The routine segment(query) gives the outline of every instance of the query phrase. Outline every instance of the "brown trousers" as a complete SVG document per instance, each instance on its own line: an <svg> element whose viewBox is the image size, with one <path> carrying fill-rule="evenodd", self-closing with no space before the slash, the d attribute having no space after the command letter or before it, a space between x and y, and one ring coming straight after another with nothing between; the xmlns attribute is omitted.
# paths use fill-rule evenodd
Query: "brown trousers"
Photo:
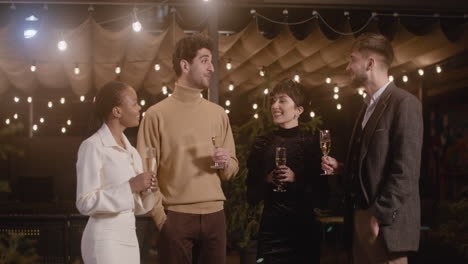
<svg viewBox="0 0 468 264"><path fill-rule="evenodd" d="M158 242L159 246L160 264L216 264L225 263L226 253L226 226L224 210L209 214L190 214L171 211L167 211L167 219L162 228Z"/></svg>
<svg viewBox="0 0 468 264"><path fill-rule="evenodd" d="M353 244L352 248L353 262L355 264L408 264L407 256L403 253L397 253L389 252L384 243L382 237L378 235L377 237L372 233L370 225L370 214L364 210L354 210L354 221Z"/></svg>

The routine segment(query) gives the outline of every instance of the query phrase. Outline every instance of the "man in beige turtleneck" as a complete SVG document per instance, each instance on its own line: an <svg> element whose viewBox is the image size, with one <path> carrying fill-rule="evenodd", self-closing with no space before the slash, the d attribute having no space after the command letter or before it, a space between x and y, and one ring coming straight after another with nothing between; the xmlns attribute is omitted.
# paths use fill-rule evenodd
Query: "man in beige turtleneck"
<svg viewBox="0 0 468 264"><path fill-rule="evenodd" d="M223 108L202 98L201 92L209 87L211 76L214 71L212 60L212 42L201 34L181 39L176 45L173 57L173 65L177 78L173 94L147 110L139 129L137 147L141 154L146 147L155 147L157 154L157 175L161 194L163 198L162 203L155 206L152 211L153 218L160 232L159 245L160 261L164 264L198 263L209 264L225 263L226 247L226 227L223 206L225 197L221 187L221 180L228 180L238 172L238 161L235 155L235 146L229 120ZM220 147L215 149L210 139L215 136L220 137ZM214 169L210 167L215 163L223 164L224 169Z"/></svg>

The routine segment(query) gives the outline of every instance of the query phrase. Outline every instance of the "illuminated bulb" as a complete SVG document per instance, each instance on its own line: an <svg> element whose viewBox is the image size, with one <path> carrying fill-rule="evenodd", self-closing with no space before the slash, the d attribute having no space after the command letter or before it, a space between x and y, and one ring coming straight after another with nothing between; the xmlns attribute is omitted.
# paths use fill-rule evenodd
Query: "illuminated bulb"
<svg viewBox="0 0 468 264"><path fill-rule="evenodd" d="M364 93L364 89L363 88L359 88L358 90L358 94L362 96Z"/></svg>
<svg viewBox="0 0 468 264"><path fill-rule="evenodd" d="M225 104L226 106L230 106L231 104L230 100L226 100Z"/></svg>
<svg viewBox="0 0 468 264"><path fill-rule="evenodd" d="M265 88L263 92L265 95L268 95L269 91L268 88Z"/></svg>
<svg viewBox="0 0 468 264"><path fill-rule="evenodd" d="M15 96L14 98L14 102L17 103L20 101L20 98Z"/></svg>
<svg viewBox="0 0 468 264"><path fill-rule="evenodd" d="M16 112L13 117L14 119L18 119L18 114Z"/></svg>
<svg viewBox="0 0 468 264"><path fill-rule="evenodd" d="M339 95L338 94L334 94L333 98L336 100L340 99L339 98Z"/></svg>
<svg viewBox="0 0 468 264"><path fill-rule="evenodd" d="M225 109L225 113L228 114L230 113L230 110L229 109Z"/></svg>
<svg viewBox="0 0 468 264"><path fill-rule="evenodd" d="M337 104L337 106L336 106L338 110L341 110L342 107L341 104Z"/></svg>
<svg viewBox="0 0 468 264"><path fill-rule="evenodd" d="M266 76L265 75L265 72L263 68L259 71L259 75L262 77Z"/></svg>
<svg viewBox="0 0 468 264"><path fill-rule="evenodd" d="M425 75L424 74L424 70L422 69L418 69L418 74L421 76Z"/></svg>
<svg viewBox="0 0 468 264"><path fill-rule="evenodd" d="M144 117L146 112L143 112L142 115L142 117Z"/></svg>
<svg viewBox="0 0 468 264"><path fill-rule="evenodd" d="M35 72L37 68L35 64L32 64L30 67L31 72Z"/></svg>
<svg viewBox="0 0 468 264"><path fill-rule="evenodd" d="M5 122L8 126L10 123L10 119L8 117L5 121Z"/></svg>
<svg viewBox="0 0 468 264"><path fill-rule="evenodd" d="M40 123L44 123L45 122L44 118L41 117L39 120Z"/></svg>
<svg viewBox="0 0 468 264"><path fill-rule="evenodd" d="M160 64L155 64L154 67L155 71L159 71L160 69Z"/></svg>
<svg viewBox="0 0 468 264"><path fill-rule="evenodd" d="M115 72L116 74L120 74L121 72L121 68L122 67L118 66L115 68Z"/></svg>
<svg viewBox="0 0 468 264"><path fill-rule="evenodd" d="M63 96L60 100L61 105L62 104L66 104L64 103L66 102L64 97Z"/></svg>
<svg viewBox="0 0 468 264"><path fill-rule="evenodd" d="M226 64L226 68L227 70L231 70L232 69L232 65L230 60L228 60Z"/></svg>
<svg viewBox="0 0 468 264"><path fill-rule="evenodd" d="M229 91L233 91L234 89L235 88L233 83L230 83L228 87Z"/></svg>
<svg viewBox="0 0 468 264"><path fill-rule="evenodd" d="M74 74L76 75L80 74L80 69L78 65L76 65L74 69Z"/></svg>
<svg viewBox="0 0 468 264"><path fill-rule="evenodd" d="M330 84L332 80L331 79L330 77L327 77L325 81L326 81L327 84Z"/></svg>
<svg viewBox="0 0 468 264"><path fill-rule="evenodd" d="M170 97L173 95L170 93L167 95Z"/></svg>
<svg viewBox="0 0 468 264"><path fill-rule="evenodd" d="M72 123L70 119L68 121L67 119L67 124L69 127Z"/></svg>
<svg viewBox="0 0 468 264"><path fill-rule="evenodd" d="M334 93L338 93L339 92L339 88L340 87L336 86L334 88Z"/></svg>
<svg viewBox="0 0 468 264"><path fill-rule="evenodd" d="M313 118L315 117L315 112L313 111L310 112L310 117Z"/></svg>
<svg viewBox="0 0 468 264"><path fill-rule="evenodd" d="M85 101L85 96L80 96L80 101L83 102Z"/></svg>
<svg viewBox="0 0 468 264"><path fill-rule="evenodd" d="M259 117L257 113L255 113L254 116L255 119L259 119L257 118Z"/></svg>
<svg viewBox="0 0 468 264"><path fill-rule="evenodd" d="M93 102L94 104L96 100L96 96L94 96L93 98Z"/></svg>
<svg viewBox="0 0 468 264"><path fill-rule="evenodd" d="M437 73L441 73L442 71L442 70L441 66L437 65L436 67L436 71Z"/></svg>
<svg viewBox="0 0 468 264"><path fill-rule="evenodd" d="M67 128L63 127L62 126L61 131L64 135L66 133L66 129Z"/></svg>
<svg viewBox="0 0 468 264"><path fill-rule="evenodd" d="M367 96L367 94L365 92L362 96L364 97L362 98L366 98Z"/></svg>
<svg viewBox="0 0 468 264"><path fill-rule="evenodd" d="M145 100L141 100L140 103L141 106L143 106L147 103L146 102Z"/></svg>
<svg viewBox="0 0 468 264"><path fill-rule="evenodd" d="M402 79L404 83L405 81L405 83L408 82L408 76L407 75L403 75Z"/></svg>
<svg viewBox="0 0 468 264"><path fill-rule="evenodd" d="M48 103L48 107L51 108L53 107L53 105L52 101L49 101Z"/></svg>
<svg viewBox="0 0 468 264"><path fill-rule="evenodd" d="M132 23L132 28L134 32L140 32L142 28L142 25L141 24L138 20Z"/></svg>
<svg viewBox="0 0 468 264"><path fill-rule="evenodd" d="M254 103L252 107L254 110L258 108L258 106L255 102L255 105Z"/></svg>
<svg viewBox="0 0 468 264"><path fill-rule="evenodd" d="M299 82L300 82L300 77L297 73L295 76L294 74L294 81Z"/></svg>
<svg viewBox="0 0 468 264"><path fill-rule="evenodd" d="M60 51L65 51L67 49L67 45L68 46L66 41L64 40L62 40L58 42L57 46Z"/></svg>
<svg viewBox="0 0 468 264"><path fill-rule="evenodd" d="M165 95L168 93L167 86L163 85L165 86L162 86L162 93Z"/></svg>
<svg viewBox="0 0 468 264"><path fill-rule="evenodd" d="M37 131L38 127L37 124L34 124L32 128L34 131Z"/></svg>
<svg viewBox="0 0 468 264"><path fill-rule="evenodd" d="M394 81L394 79L393 75L389 75L388 78L389 81L392 82Z"/></svg>
<svg viewBox="0 0 468 264"><path fill-rule="evenodd" d="M27 97L27 102L30 103L32 102L32 97Z"/></svg>

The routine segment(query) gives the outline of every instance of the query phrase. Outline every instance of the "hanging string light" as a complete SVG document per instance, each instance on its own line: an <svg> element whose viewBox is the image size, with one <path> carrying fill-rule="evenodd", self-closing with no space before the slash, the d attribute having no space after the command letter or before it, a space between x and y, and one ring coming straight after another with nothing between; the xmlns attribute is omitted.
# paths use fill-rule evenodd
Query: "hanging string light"
<svg viewBox="0 0 468 264"><path fill-rule="evenodd" d="M8 117L5 121L6 125L9 125L10 124L10 120Z"/></svg>
<svg viewBox="0 0 468 264"><path fill-rule="evenodd" d="M156 63L154 66L155 71L159 71L161 69L160 64Z"/></svg>
<svg viewBox="0 0 468 264"><path fill-rule="evenodd" d="M141 100L140 103L141 106L145 106L146 102L145 100Z"/></svg>
<svg viewBox="0 0 468 264"><path fill-rule="evenodd" d="M408 76L407 75L403 75L402 78L403 82L406 82L404 83L408 82Z"/></svg>
<svg viewBox="0 0 468 264"><path fill-rule="evenodd" d="M64 38L63 37L62 35L62 39L58 42L57 47L60 51L64 51L66 50L68 45Z"/></svg>
<svg viewBox="0 0 468 264"><path fill-rule="evenodd" d="M62 133L65 134L67 130L66 127L62 127L61 130Z"/></svg>
<svg viewBox="0 0 468 264"><path fill-rule="evenodd" d="M142 117L144 117L146 112L143 112L142 115Z"/></svg>
<svg viewBox="0 0 468 264"><path fill-rule="evenodd" d="M20 101L20 98L15 96L14 98L14 102L17 103Z"/></svg>
<svg viewBox="0 0 468 264"><path fill-rule="evenodd" d="M30 67L31 72L35 72L37 68L35 63L33 62Z"/></svg>
<svg viewBox="0 0 468 264"><path fill-rule="evenodd" d="M44 123L45 121L45 120L42 116L39 120L40 123Z"/></svg>
<svg viewBox="0 0 468 264"><path fill-rule="evenodd" d="M30 97L27 97L27 101L28 103L32 103L32 97L28 96Z"/></svg>
<svg viewBox="0 0 468 264"><path fill-rule="evenodd" d="M388 78L389 81L392 82L394 81L394 79L393 75L389 75Z"/></svg>
<svg viewBox="0 0 468 264"><path fill-rule="evenodd" d="M255 111L258 107L258 106L255 102L252 106L252 107Z"/></svg>
<svg viewBox="0 0 468 264"><path fill-rule="evenodd" d="M330 77L326 77L325 82L328 84L330 84L332 80Z"/></svg>
<svg viewBox="0 0 468 264"><path fill-rule="evenodd" d="M425 75L424 74L424 70L422 69L418 69L418 74L421 76Z"/></svg>
<svg viewBox="0 0 468 264"><path fill-rule="evenodd" d="M79 64L76 64L74 69L74 73L75 75L79 75L80 73L80 69L78 65Z"/></svg>
<svg viewBox="0 0 468 264"><path fill-rule="evenodd" d="M60 97L60 102L61 104L65 104L66 101L64 97L62 97L61 99Z"/></svg>
<svg viewBox="0 0 468 264"><path fill-rule="evenodd" d="M36 131L38 130L38 125L36 124L35 123L32 127L33 130Z"/></svg>
<svg viewBox="0 0 468 264"><path fill-rule="evenodd" d="M228 114L230 113L230 110L229 109L225 109L225 113Z"/></svg>
<svg viewBox="0 0 468 264"><path fill-rule="evenodd" d="M337 106L337 110L341 110L342 108L341 104L337 104L336 108Z"/></svg>
<svg viewBox="0 0 468 264"><path fill-rule="evenodd" d="M437 65L436 67L436 71L437 73L441 73L442 71L442 70L441 66Z"/></svg>
<svg viewBox="0 0 468 264"><path fill-rule="evenodd" d="M334 88L334 93L338 93L339 92L339 88L340 87L336 86Z"/></svg>
<svg viewBox="0 0 468 264"><path fill-rule="evenodd" d="M228 87L229 92L230 91L234 91L235 87L233 83L234 82L230 82L230 83Z"/></svg>
<svg viewBox="0 0 468 264"><path fill-rule="evenodd" d="M266 87L263 92L265 95L268 95L269 91L268 87L267 89Z"/></svg>
<svg viewBox="0 0 468 264"><path fill-rule="evenodd" d="M67 121L67 125L70 126L71 126L72 122L69 118Z"/></svg>
<svg viewBox="0 0 468 264"><path fill-rule="evenodd" d="M162 92L165 96L168 92L168 90L166 85L163 85L162 88Z"/></svg>
<svg viewBox="0 0 468 264"><path fill-rule="evenodd" d="M137 17L137 9L136 6L133 10L133 19L132 28L134 32L140 32L142 30L142 26L140 22Z"/></svg>
<svg viewBox="0 0 468 264"><path fill-rule="evenodd" d="M121 67L120 66L116 66L115 71L116 74L120 74L121 72Z"/></svg>
<svg viewBox="0 0 468 264"><path fill-rule="evenodd" d="M52 101L49 101L48 103L48 107L51 108L53 107L53 105Z"/></svg>
<svg viewBox="0 0 468 264"><path fill-rule="evenodd" d="M85 101L85 96L81 95L83 96L80 96L80 101L83 102Z"/></svg>
<svg viewBox="0 0 468 264"><path fill-rule="evenodd" d="M358 88L358 94L362 96L364 93L364 88Z"/></svg>
<svg viewBox="0 0 468 264"><path fill-rule="evenodd" d="M259 74L261 77L265 77L265 70L263 66L262 66L259 72Z"/></svg>
<svg viewBox="0 0 468 264"><path fill-rule="evenodd" d="M313 111L310 112L310 117L313 118L315 117L315 112Z"/></svg>
<svg viewBox="0 0 468 264"><path fill-rule="evenodd" d="M226 100L225 103L226 106L230 106L231 104L230 100Z"/></svg>
<svg viewBox="0 0 468 264"><path fill-rule="evenodd" d="M300 82L300 78L299 74L295 74L293 80L294 78L294 81L299 83Z"/></svg>
<svg viewBox="0 0 468 264"><path fill-rule="evenodd" d="M14 119L18 119L19 116L16 112L13 116Z"/></svg>
<svg viewBox="0 0 468 264"><path fill-rule="evenodd" d="M227 70L231 70L232 68L232 66L231 59L228 59L226 64L226 68Z"/></svg>
<svg viewBox="0 0 468 264"><path fill-rule="evenodd" d="M337 100L339 99L339 95L338 94L334 94L333 97L336 101Z"/></svg>
<svg viewBox="0 0 468 264"><path fill-rule="evenodd" d="M259 116L258 113L255 113L254 116L255 119L258 119Z"/></svg>

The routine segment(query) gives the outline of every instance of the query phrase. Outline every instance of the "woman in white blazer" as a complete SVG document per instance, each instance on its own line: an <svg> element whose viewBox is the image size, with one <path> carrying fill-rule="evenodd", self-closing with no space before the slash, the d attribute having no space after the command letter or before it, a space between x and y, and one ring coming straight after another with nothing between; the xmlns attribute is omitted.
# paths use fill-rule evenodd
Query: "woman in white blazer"
<svg viewBox="0 0 468 264"><path fill-rule="evenodd" d="M95 106L97 116L102 124L99 130L81 144L78 152L77 171L77 197L76 206L80 213L90 216L83 234L81 245L82 257L86 264L100 263L107 264L116 264L120 263L131 264L140 262L139 248L135 228L135 214L143 214L151 210L159 197L154 194L157 184L155 175L143 171L141 158L136 150L129 142L123 132L126 128L138 126L141 108L138 103L136 93L133 88L124 83L118 82L109 82L96 95Z"/></svg>

